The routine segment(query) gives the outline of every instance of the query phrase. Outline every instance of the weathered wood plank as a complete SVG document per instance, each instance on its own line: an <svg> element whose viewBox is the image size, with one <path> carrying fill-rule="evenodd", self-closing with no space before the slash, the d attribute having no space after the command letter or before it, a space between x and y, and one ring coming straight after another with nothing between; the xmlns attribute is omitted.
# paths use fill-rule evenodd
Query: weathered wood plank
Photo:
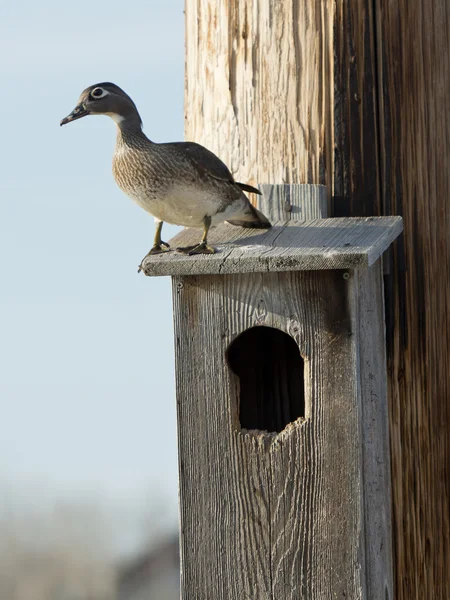
<svg viewBox="0 0 450 600"><path fill-rule="evenodd" d="M376 40L376 5L379 0L359 0L353 3L346 0L335 0L334 4L333 29L333 104L331 112L334 148L333 164L328 164L327 168L333 171L332 195L330 216L367 216L385 214L399 214L395 212L380 213L380 189L382 185L380 171L380 153L379 92L379 67Z"/></svg>
<svg viewBox="0 0 450 600"><path fill-rule="evenodd" d="M387 312L389 359L388 366L391 414L391 435L394 511L394 535L396 566L396 599L401 600L448 600L450 593L450 287L450 118L450 8L448 0L399 0L395 2L379 0L375 3L378 19L377 37L378 47L382 185L382 214L402 214L406 233L392 253L389 276L385 282L388 289Z"/></svg>
<svg viewBox="0 0 450 600"><path fill-rule="evenodd" d="M355 372L357 365L356 338L348 334L356 327L347 310L347 284L340 271L317 273L285 273L175 278L174 283L175 320L180 464L182 572L183 598L201 600L259 599L322 600L330 598L366 599L361 459L361 409ZM308 362L306 387L307 421L291 424L281 435L240 431L238 420L238 380L226 366L225 352L230 342L241 332L252 326L263 324L276 327L294 336Z"/></svg>
<svg viewBox="0 0 450 600"><path fill-rule="evenodd" d="M331 189L332 178L333 142L331 115L333 103L333 27L334 7L332 2L273 0L262 2L258 0L234 1L226 0L187 0L186 5L186 48L185 129L186 139L200 142L220 156L241 182L320 183Z"/></svg>
<svg viewBox="0 0 450 600"><path fill-rule="evenodd" d="M184 599L328 600L332 598L392 600L392 575L390 569L390 507L386 393L380 265L353 274L348 280L338 271L176 277L173 286L175 319L180 466L182 586ZM277 328L292 336L306 360L305 379L306 417L290 424L279 434L239 429L239 381L225 363L228 345L250 327L263 325Z"/></svg>
<svg viewBox="0 0 450 600"><path fill-rule="evenodd" d="M326 187L322 185L306 184L262 184L258 186L263 196L257 196L255 204L271 221L285 220L307 221L324 218L328 217L328 192Z"/></svg>
<svg viewBox="0 0 450 600"><path fill-rule="evenodd" d="M148 257L143 264L143 270L146 275L173 275L216 274L275 271L341 269L371 266L402 231L402 220L398 217L383 217L385 218L325 219L315 220L302 223L291 221L276 224L269 230L244 229L225 224L212 229L209 240L220 251L213 255L188 256L174 251ZM192 245L199 241L199 229L186 229L170 241L171 247Z"/></svg>
<svg viewBox="0 0 450 600"><path fill-rule="evenodd" d="M369 599L391 600L395 598L393 587L392 524L390 455L385 339L383 282L381 260L368 269L360 270L355 273L355 295L358 299L357 304L357 320L359 331L359 374L362 397L362 468L364 480L364 508L366 561L371 566L367 571L367 595Z"/></svg>

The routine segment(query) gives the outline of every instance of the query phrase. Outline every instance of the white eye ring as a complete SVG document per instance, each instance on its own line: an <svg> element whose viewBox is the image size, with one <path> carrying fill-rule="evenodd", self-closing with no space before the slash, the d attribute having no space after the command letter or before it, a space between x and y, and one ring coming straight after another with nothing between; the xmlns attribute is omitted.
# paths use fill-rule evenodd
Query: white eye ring
<svg viewBox="0 0 450 600"><path fill-rule="evenodd" d="M95 87L91 92L91 97L95 99L99 99L109 94L110 93L100 87Z"/></svg>

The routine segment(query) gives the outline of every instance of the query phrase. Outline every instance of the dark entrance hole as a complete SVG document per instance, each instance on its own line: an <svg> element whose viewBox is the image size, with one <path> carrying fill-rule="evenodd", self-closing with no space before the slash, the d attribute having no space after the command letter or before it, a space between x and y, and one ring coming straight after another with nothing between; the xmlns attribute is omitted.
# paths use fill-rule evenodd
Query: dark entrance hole
<svg viewBox="0 0 450 600"><path fill-rule="evenodd" d="M242 333L230 345L227 352L227 357L230 368L240 379L239 419L241 427L245 429L257 429L272 432L280 432L291 422L305 415L304 361L296 343L289 335L277 329L264 326L256 326Z"/></svg>

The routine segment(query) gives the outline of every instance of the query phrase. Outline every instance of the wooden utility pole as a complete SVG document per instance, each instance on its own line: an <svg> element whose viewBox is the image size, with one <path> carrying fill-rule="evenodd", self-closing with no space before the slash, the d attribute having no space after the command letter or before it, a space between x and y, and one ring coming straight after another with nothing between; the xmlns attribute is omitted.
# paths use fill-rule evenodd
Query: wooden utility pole
<svg viewBox="0 0 450 600"><path fill-rule="evenodd" d="M394 521L395 595L396 600L446 600L450 595L450 527L449 522L450 440L450 201L450 46L450 8L447 0L362 0L357 2L302 0L186 0L186 138L206 145L230 165L237 179L251 183L322 183L328 187L331 216L403 215L406 233L385 262L385 276Z"/></svg>

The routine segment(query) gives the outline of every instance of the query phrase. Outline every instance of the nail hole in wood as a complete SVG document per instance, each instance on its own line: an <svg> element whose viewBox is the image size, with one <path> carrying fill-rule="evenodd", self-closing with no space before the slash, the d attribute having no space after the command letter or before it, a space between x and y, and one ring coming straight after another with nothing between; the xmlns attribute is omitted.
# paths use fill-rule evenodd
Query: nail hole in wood
<svg viewBox="0 0 450 600"><path fill-rule="evenodd" d="M242 429L256 429L271 432L280 432L290 423L305 415L305 399L304 362L297 344L292 337L280 330L264 326L256 326L242 333L231 343L227 351L227 360L232 371L240 378L239 418Z"/></svg>

